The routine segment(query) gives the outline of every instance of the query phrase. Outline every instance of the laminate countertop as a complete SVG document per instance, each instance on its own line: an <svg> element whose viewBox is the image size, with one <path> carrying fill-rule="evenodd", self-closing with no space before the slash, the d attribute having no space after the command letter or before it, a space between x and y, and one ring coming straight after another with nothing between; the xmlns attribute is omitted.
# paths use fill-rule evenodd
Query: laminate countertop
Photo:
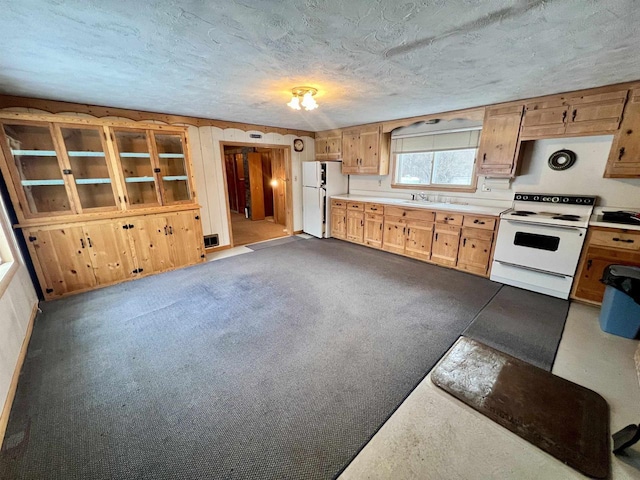
<svg viewBox="0 0 640 480"><path fill-rule="evenodd" d="M375 203L394 206L410 208L418 208L437 211L444 211L491 216L498 216L509 208L501 207L492 207L484 206L426 202L422 201L370 196L344 194L340 195L334 195L329 198L355 202L360 202Z"/></svg>
<svg viewBox="0 0 640 480"><path fill-rule="evenodd" d="M589 222L589 227L593 226L611 228L627 230L640 231L640 222L637 224L626 224L614 222L606 222L602 220L602 214L593 214Z"/></svg>

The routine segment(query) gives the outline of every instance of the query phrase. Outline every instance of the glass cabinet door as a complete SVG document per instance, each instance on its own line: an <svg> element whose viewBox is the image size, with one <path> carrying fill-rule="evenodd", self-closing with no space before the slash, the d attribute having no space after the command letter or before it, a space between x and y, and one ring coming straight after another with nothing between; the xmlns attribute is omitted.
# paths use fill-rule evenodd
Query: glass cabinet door
<svg viewBox="0 0 640 480"><path fill-rule="evenodd" d="M129 206L160 206L160 201L156 184L156 179L148 141L147 132L143 130L114 130L118 152L125 181Z"/></svg>
<svg viewBox="0 0 640 480"><path fill-rule="evenodd" d="M84 128L83 127L64 127L60 129L81 206L83 210L92 209L111 210L117 208L116 197L114 186L102 138L102 131L97 128Z"/></svg>
<svg viewBox="0 0 640 480"><path fill-rule="evenodd" d="M163 196L164 204L169 204L183 202L187 202L191 200L191 194L189 186L188 176L184 151L184 137L180 134L169 134L153 133L158 155L158 159L162 183Z"/></svg>
<svg viewBox="0 0 640 480"><path fill-rule="evenodd" d="M63 165L58 157L50 126L46 124L19 124L3 123L2 126L7 148L12 157L6 159L9 163L13 157L14 178L20 184L15 187L24 194L25 207L32 215L45 214L73 214L68 191L63 175Z"/></svg>

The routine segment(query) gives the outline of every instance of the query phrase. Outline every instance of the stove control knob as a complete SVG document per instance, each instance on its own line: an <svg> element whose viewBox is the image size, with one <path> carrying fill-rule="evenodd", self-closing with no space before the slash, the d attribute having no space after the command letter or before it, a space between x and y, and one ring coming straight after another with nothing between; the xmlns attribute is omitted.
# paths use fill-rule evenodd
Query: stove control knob
<svg viewBox="0 0 640 480"><path fill-rule="evenodd" d="M549 197L543 197L542 200L543 202L547 202L549 201Z"/></svg>
<svg viewBox="0 0 640 480"><path fill-rule="evenodd" d="M593 203L592 202L592 199L588 198L585 198L584 201L584 203L589 204Z"/></svg>
<svg viewBox="0 0 640 480"><path fill-rule="evenodd" d="M562 200L563 203L567 203L569 202L569 198L568 197L564 197Z"/></svg>
<svg viewBox="0 0 640 480"><path fill-rule="evenodd" d="M522 196L520 195L516 195L515 198L517 200L521 200L522 198Z"/></svg>
<svg viewBox="0 0 640 480"><path fill-rule="evenodd" d="M583 202L582 198L577 198L576 200L576 204L577 203L579 204Z"/></svg>
<svg viewBox="0 0 640 480"><path fill-rule="evenodd" d="M538 201L540 198L539 196L534 196L533 199L534 201Z"/></svg>
<svg viewBox="0 0 640 480"><path fill-rule="evenodd" d="M522 198L522 200L526 200L525 201L529 199L529 196L527 195L523 195Z"/></svg>
<svg viewBox="0 0 640 480"><path fill-rule="evenodd" d="M558 197L552 197L551 200L553 203L558 203L560 200L560 198Z"/></svg>

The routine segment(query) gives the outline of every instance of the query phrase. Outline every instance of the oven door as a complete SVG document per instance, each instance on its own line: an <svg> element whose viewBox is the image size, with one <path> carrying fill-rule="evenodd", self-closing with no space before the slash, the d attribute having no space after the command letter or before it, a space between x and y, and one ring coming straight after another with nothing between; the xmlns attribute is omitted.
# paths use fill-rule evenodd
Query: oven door
<svg viewBox="0 0 640 480"><path fill-rule="evenodd" d="M515 266L520 266L543 272L549 272L572 277L575 273L585 236L585 229L581 228L540 224L510 220L502 220L499 227L494 257L495 261Z"/></svg>

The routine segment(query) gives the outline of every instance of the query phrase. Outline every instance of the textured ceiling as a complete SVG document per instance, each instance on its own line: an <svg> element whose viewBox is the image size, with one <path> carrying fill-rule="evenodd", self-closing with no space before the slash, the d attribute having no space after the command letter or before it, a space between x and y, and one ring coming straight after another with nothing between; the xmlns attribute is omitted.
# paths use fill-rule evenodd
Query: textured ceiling
<svg viewBox="0 0 640 480"><path fill-rule="evenodd" d="M0 0L0 93L313 130L419 115L619 82L640 79L640 1L631 0L520 0L396 1L350 0L245 0L223 1L181 0ZM312 112L295 112L286 107L289 89L302 84L319 88L319 109Z"/></svg>

